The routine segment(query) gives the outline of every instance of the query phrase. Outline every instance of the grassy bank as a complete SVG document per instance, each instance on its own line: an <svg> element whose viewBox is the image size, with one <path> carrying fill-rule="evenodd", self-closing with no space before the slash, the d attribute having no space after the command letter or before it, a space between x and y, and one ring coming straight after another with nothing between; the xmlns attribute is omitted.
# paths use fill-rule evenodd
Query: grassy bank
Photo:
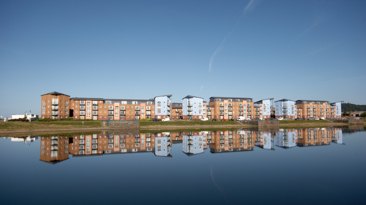
<svg viewBox="0 0 366 205"><path fill-rule="evenodd" d="M329 123L333 123L333 122L325 120L282 120L278 122L281 124L311 124L309 123L314 124L320 124Z"/></svg>
<svg viewBox="0 0 366 205"><path fill-rule="evenodd" d="M29 122L12 122L0 123L0 129L1 131L20 130L32 130L53 129L70 129L89 128L93 128L102 127L102 125L100 121L85 121L82 124L82 121L61 121L43 122L39 121Z"/></svg>
<svg viewBox="0 0 366 205"><path fill-rule="evenodd" d="M241 124L235 121L172 121L164 122L158 121L160 122L145 121L141 121L140 124L141 127L146 126L192 126L207 125L211 125L215 126L222 125L239 125Z"/></svg>

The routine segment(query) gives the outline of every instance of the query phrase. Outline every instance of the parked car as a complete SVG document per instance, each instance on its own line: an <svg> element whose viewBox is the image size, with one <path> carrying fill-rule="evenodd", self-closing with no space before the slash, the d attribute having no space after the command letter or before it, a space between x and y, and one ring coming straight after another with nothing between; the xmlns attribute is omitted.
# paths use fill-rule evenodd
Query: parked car
<svg viewBox="0 0 366 205"><path fill-rule="evenodd" d="M283 118L278 118L278 120L283 120Z"/></svg>
<svg viewBox="0 0 366 205"><path fill-rule="evenodd" d="M307 120L304 118L300 119L303 120Z"/></svg>
<svg viewBox="0 0 366 205"><path fill-rule="evenodd" d="M202 118L201 121L208 121L208 118Z"/></svg>
<svg viewBox="0 0 366 205"><path fill-rule="evenodd" d="M241 116L239 117L238 117L237 121L247 120L246 119L246 118L242 116Z"/></svg>
<svg viewBox="0 0 366 205"><path fill-rule="evenodd" d="M321 120L325 120L325 118L323 117L320 118Z"/></svg>
<svg viewBox="0 0 366 205"><path fill-rule="evenodd" d="M161 120L154 118L153 120L154 122L157 121L161 121Z"/></svg>
<svg viewBox="0 0 366 205"><path fill-rule="evenodd" d="M316 116L315 120L319 120L318 116L317 118Z"/></svg>
<svg viewBox="0 0 366 205"><path fill-rule="evenodd" d="M226 119L221 119L221 121L226 121Z"/></svg>
<svg viewBox="0 0 366 205"><path fill-rule="evenodd" d="M212 121L218 121L216 119L212 119Z"/></svg>
<svg viewBox="0 0 366 205"><path fill-rule="evenodd" d="M170 118L168 117L163 119L161 120L163 121L170 121Z"/></svg>
<svg viewBox="0 0 366 205"><path fill-rule="evenodd" d="M302 120L300 118L296 118L295 120Z"/></svg>
<svg viewBox="0 0 366 205"><path fill-rule="evenodd" d="M244 120L246 120L250 121L251 119L252 118L247 118Z"/></svg>
<svg viewBox="0 0 366 205"><path fill-rule="evenodd" d="M313 119L315 118L312 117L308 118L308 120L315 120Z"/></svg>

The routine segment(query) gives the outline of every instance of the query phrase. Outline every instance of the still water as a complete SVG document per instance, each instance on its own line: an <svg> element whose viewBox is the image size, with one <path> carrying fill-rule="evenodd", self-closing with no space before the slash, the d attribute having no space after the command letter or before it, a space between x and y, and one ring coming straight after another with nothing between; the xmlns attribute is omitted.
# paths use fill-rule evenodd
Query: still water
<svg viewBox="0 0 366 205"><path fill-rule="evenodd" d="M82 135L26 136L22 138L8 137L0 138L0 204L104 204L108 203L141 204L304 204L366 204L366 133L363 129L325 128L307 128L302 129L252 130L235 130L144 133L137 131L121 131L90 133Z"/></svg>

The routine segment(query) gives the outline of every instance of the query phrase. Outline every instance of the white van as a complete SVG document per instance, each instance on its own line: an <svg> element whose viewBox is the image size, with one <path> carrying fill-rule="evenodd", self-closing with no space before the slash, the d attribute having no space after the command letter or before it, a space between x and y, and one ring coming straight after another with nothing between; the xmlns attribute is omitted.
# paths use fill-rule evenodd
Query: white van
<svg viewBox="0 0 366 205"><path fill-rule="evenodd" d="M245 117L241 116L240 117L239 116L237 120L240 121L246 120Z"/></svg>

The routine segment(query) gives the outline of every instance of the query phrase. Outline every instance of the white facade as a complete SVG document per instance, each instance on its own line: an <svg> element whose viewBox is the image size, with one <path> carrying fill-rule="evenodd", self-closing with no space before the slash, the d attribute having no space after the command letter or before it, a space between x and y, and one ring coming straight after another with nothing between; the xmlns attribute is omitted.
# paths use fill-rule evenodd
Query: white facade
<svg viewBox="0 0 366 205"><path fill-rule="evenodd" d="M254 105L259 107L261 115L260 118L262 118L262 115L266 116L270 116L271 114L271 100L273 100L273 98L269 99L267 99L256 102ZM260 104L261 102L261 106Z"/></svg>
<svg viewBox="0 0 366 205"><path fill-rule="evenodd" d="M293 131L289 131L281 129L277 132L276 133L275 145L279 147L288 148L294 147L298 144L296 144L297 138L297 132Z"/></svg>
<svg viewBox="0 0 366 205"><path fill-rule="evenodd" d="M203 98L197 97L193 97L195 96L189 97L188 96L182 99L182 115L193 115L191 116L203 115Z"/></svg>
<svg viewBox="0 0 366 205"><path fill-rule="evenodd" d="M10 119L22 119L26 116L27 119L31 121L36 120L37 118L35 114L31 114L25 113L27 114L20 114L12 115L12 118Z"/></svg>
<svg viewBox="0 0 366 205"><path fill-rule="evenodd" d="M334 138L332 138L332 141L338 144L343 144L343 140L342 129L337 129L335 130L334 131Z"/></svg>
<svg viewBox="0 0 366 205"><path fill-rule="evenodd" d="M275 102L275 116L287 116L287 118L295 117L296 113L295 101L287 100L280 100Z"/></svg>
<svg viewBox="0 0 366 205"><path fill-rule="evenodd" d="M158 118L163 115L164 116L170 116L171 106L171 95L167 95L163 96L159 96L155 97L155 114Z"/></svg>
<svg viewBox="0 0 366 205"><path fill-rule="evenodd" d="M171 149L168 142L168 137L156 137L155 140L155 155L158 156L166 156L170 155Z"/></svg>
<svg viewBox="0 0 366 205"><path fill-rule="evenodd" d="M261 133L262 135L263 150L264 149L273 149L274 143L274 141L272 141L271 133L269 132L265 132Z"/></svg>
<svg viewBox="0 0 366 205"><path fill-rule="evenodd" d="M201 135L194 135L196 136L188 135L183 135L183 152L187 154L198 154L203 153L204 141L203 143L204 137Z"/></svg>
<svg viewBox="0 0 366 205"><path fill-rule="evenodd" d="M341 102L336 102L335 105L334 110L335 108L335 114L337 117L341 117L342 113L341 104Z"/></svg>

